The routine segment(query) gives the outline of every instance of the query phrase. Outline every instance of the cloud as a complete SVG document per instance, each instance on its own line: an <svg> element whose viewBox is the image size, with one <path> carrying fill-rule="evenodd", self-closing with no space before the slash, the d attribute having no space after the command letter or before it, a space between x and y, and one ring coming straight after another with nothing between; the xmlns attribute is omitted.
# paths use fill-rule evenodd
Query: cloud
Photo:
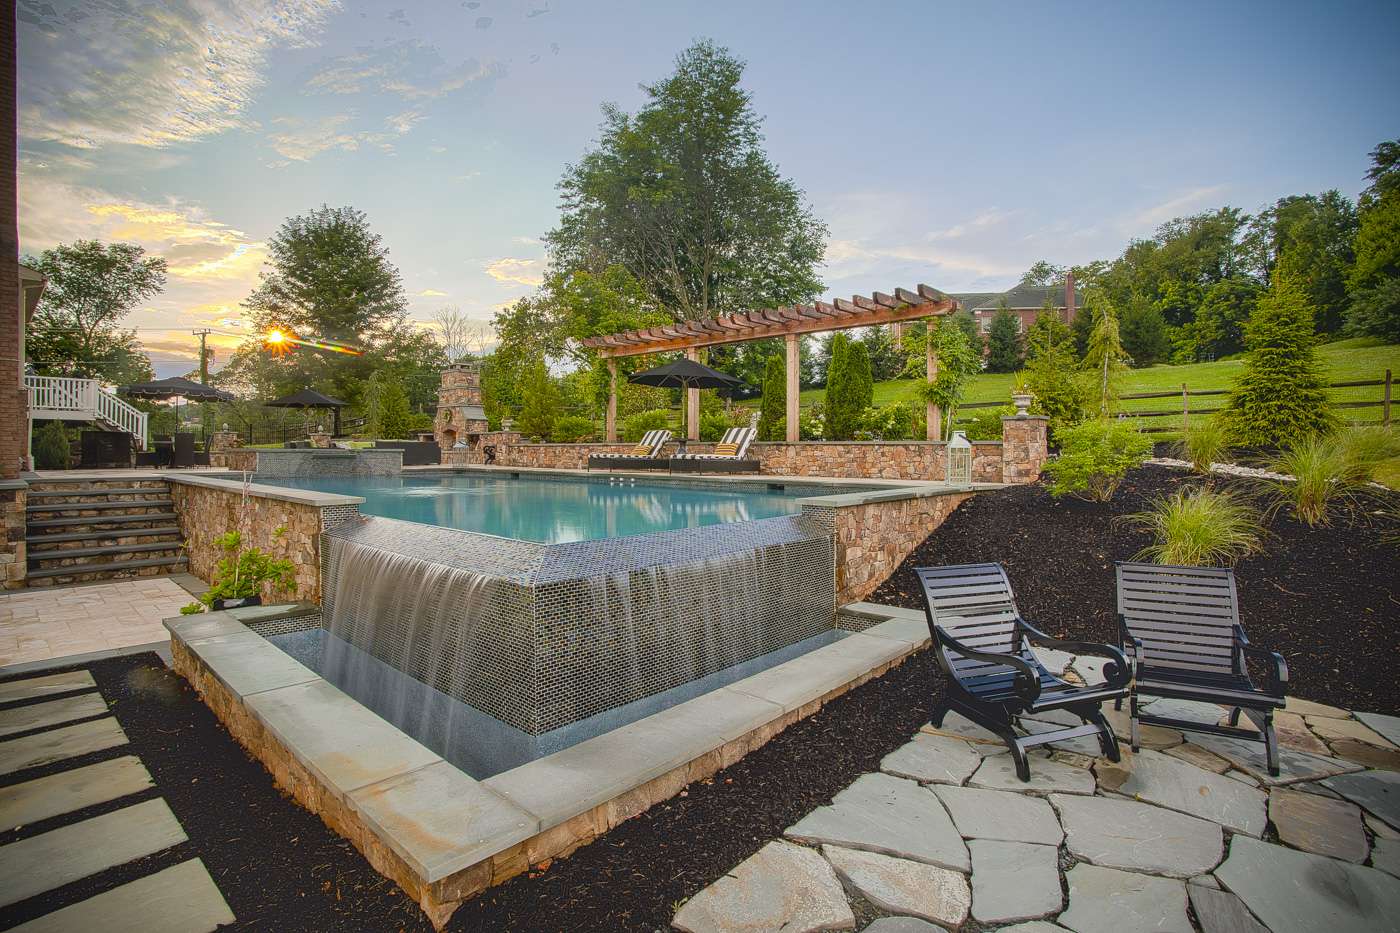
<svg viewBox="0 0 1400 933"><path fill-rule="evenodd" d="M420 297L446 297L449 293L431 288L426 288L416 294Z"/></svg>
<svg viewBox="0 0 1400 933"><path fill-rule="evenodd" d="M311 93L345 95L373 92L387 93L408 100L423 100L440 98L475 84L489 85L504 74L504 66L495 62L484 63L475 58L470 58L453 67L448 67L435 48L413 41L399 41L380 48L365 48L348 55L328 59L306 80L305 87Z"/></svg>
<svg viewBox="0 0 1400 933"><path fill-rule="evenodd" d="M20 25L19 46L24 53L19 120L22 137L86 150L119 143L162 148L246 125L244 113L264 79L267 56L273 49L313 45L328 17L338 8L337 0L242 0L238 3L190 0L161 6L112 3L84 5L81 17L59 14L48 4L26 4Z"/></svg>
<svg viewBox="0 0 1400 933"><path fill-rule="evenodd" d="M279 117L271 121L272 125L281 128L268 134L267 141L278 154L291 161L307 161L324 152L332 150L356 151L364 144L377 144L384 148L392 148L387 141L392 137L389 133L370 131L351 131L347 128L353 118L353 114L337 114L310 120L293 117Z"/></svg>
<svg viewBox="0 0 1400 933"><path fill-rule="evenodd" d="M540 285L543 280L544 259L535 259L501 258L488 263L484 271L498 282L518 284L532 287Z"/></svg>
<svg viewBox="0 0 1400 933"><path fill-rule="evenodd" d="M944 230L931 232L926 235L926 240L939 240L960 239L976 231L1003 224L1006 220L1016 215L1018 211L1006 211L993 207L978 214L968 221L953 226Z"/></svg>
<svg viewBox="0 0 1400 933"><path fill-rule="evenodd" d="M1218 196L1226 190L1226 185L1218 184L1193 188L1176 195L1168 200L1139 211L1126 218L1123 225L1136 231L1145 227L1154 229L1162 223L1182 215L1186 211Z"/></svg>
<svg viewBox="0 0 1400 933"><path fill-rule="evenodd" d="M414 108L386 118L386 122L390 129L399 135L405 135L418 123L424 118L425 114L420 108Z"/></svg>

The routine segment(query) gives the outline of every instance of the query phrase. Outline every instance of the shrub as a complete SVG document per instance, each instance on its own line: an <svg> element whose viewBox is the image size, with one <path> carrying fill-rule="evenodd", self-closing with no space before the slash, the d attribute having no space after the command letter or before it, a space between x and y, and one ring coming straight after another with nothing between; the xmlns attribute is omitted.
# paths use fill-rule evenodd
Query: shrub
<svg viewBox="0 0 1400 933"><path fill-rule="evenodd" d="M1293 480L1278 480L1273 483L1277 505L1291 505L1298 518L1310 526L1329 523L1331 509L1337 501L1349 498L1356 488L1364 482L1359 475L1351 453L1332 436L1314 435L1292 444L1268 463L1270 470L1292 476Z"/></svg>
<svg viewBox="0 0 1400 933"><path fill-rule="evenodd" d="M988 372L1001 373L1014 372L1021 367L1023 358L1021 336L1019 330L1019 319L1007 309L1004 299L989 325L987 344L986 368Z"/></svg>
<svg viewBox="0 0 1400 933"><path fill-rule="evenodd" d="M1187 566L1215 566L1232 564L1241 558L1259 550L1263 531L1257 511L1226 493L1206 488L1181 489L1170 495L1153 500L1150 510L1124 517L1127 523L1152 533L1154 543L1141 550L1135 557L1161 564Z"/></svg>
<svg viewBox="0 0 1400 933"><path fill-rule="evenodd" d="M1001 440L1003 436L1002 418L1015 415L1015 406L1005 405L1006 406L976 409L976 414L972 415L963 425L968 438L974 440Z"/></svg>
<svg viewBox="0 0 1400 933"><path fill-rule="evenodd" d="M912 436L916 413L912 404L897 402L885 406L877 407L867 407L861 414L857 433L864 439L899 440L907 439Z"/></svg>
<svg viewBox="0 0 1400 933"><path fill-rule="evenodd" d="M778 423L785 417L786 397L786 376L783 358L771 354L766 361L762 385L762 395L758 425L758 439L766 441L781 441L785 438L777 433Z"/></svg>
<svg viewBox="0 0 1400 933"><path fill-rule="evenodd" d="M1046 465L1045 470L1051 477L1050 492L1057 497L1068 493L1083 494L1085 498L1101 502L1109 501L1129 469L1141 465L1151 453L1153 443L1127 421L1100 419L1064 429L1060 434L1061 446L1059 457Z"/></svg>
<svg viewBox="0 0 1400 933"><path fill-rule="evenodd" d="M385 439L405 439L410 432L413 415L401 380L396 373L386 370L378 370L369 377L365 392L366 432L370 437Z"/></svg>
<svg viewBox="0 0 1400 933"><path fill-rule="evenodd" d="M1034 397L1032 411L1050 418L1050 431L1058 444L1063 430L1084 420L1087 397L1086 386L1073 351L1073 339L1068 327L1061 322L1055 314L1042 312L1029 330L1027 336L1027 363L1018 380L1023 379L1025 387Z"/></svg>
<svg viewBox="0 0 1400 933"><path fill-rule="evenodd" d="M1176 448L1180 457L1190 462L1194 471L1199 474L1209 476L1212 464L1225 461L1230 453L1224 426L1218 418L1211 417L1193 422Z"/></svg>
<svg viewBox="0 0 1400 933"><path fill-rule="evenodd" d="M664 409L655 409L637 413L627 417L622 421L621 432L622 440L632 443L638 442L649 431L660 429L668 429L672 427L671 413Z"/></svg>
<svg viewBox="0 0 1400 933"><path fill-rule="evenodd" d="M555 420L550 436L551 441L558 443L570 443L595 437L597 431L596 423L591 418L575 415L566 415Z"/></svg>
<svg viewBox="0 0 1400 933"><path fill-rule="evenodd" d="M65 470L71 467L71 446L62 421L52 420L46 422L36 430L33 442L33 453L37 468L48 470Z"/></svg>
<svg viewBox="0 0 1400 933"><path fill-rule="evenodd" d="M825 418L823 406L819 404L799 412L799 440L807 441L824 439ZM786 417L780 418L777 427L781 438L786 438Z"/></svg>
<svg viewBox="0 0 1400 933"><path fill-rule="evenodd" d="M1261 298L1245 327L1246 367L1236 381L1222 414L1230 443L1240 446L1280 446L1298 442L1312 435L1324 433L1337 423L1327 398L1321 367L1316 356L1313 316L1302 281L1281 268L1275 272L1272 288Z"/></svg>
<svg viewBox="0 0 1400 933"><path fill-rule="evenodd" d="M1385 462L1400 456L1400 436L1390 427L1379 425L1366 426L1352 426L1338 431L1333 438L1349 465L1348 471L1357 480L1363 482L1373 481L1379 467Z"/></svg>
<svg viewBox="0 0 1400 933"><path fill-rule="evenodd" d="M711 442L720 440L726 431L733 427L747 423L748 410L744 409L739 415L738 421L723 411L702 412L700 420L700 440Z"/></svg>
<svg viewBox="0 0 1400 933"><path fill-rule="evenodd" d="M873 384L868 355L863 344L850 341L845 333L836 333L831 342L831 353L826 390L826 432L829 439L838 440L852 439L858 429L861 413L873 402Z"/></svg>

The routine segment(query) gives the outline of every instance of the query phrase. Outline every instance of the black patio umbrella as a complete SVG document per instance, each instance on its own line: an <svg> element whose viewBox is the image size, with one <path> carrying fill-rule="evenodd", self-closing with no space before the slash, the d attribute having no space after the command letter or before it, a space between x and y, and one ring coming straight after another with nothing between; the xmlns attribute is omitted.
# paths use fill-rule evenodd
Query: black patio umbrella
<svg viewBox="0 0 1400 933"><path fill-rule="evenodd" d="M268 407L280 407L308 409L313 408L325 408L333 410L334 423L333 428L333 434L339 437L341 424L341 409L346 406L346 402L330 397L309 388L305 388L289 395L263 404Z"/></svg>
<svg viewBox="0 0 1400 933"><path fill-rule="evenodd" d="M193 401L235 401L236 397L225 391L178 376L150 382L119 386L117 390L119 394L131 397L156 400L176 398L176 414L178 425L179 401L182 398Z"/></svg>
<svg viewBox="0 0 1400 933"><path fill-rule="evenodd" d="M689 359L682 359L631 375L628 381L637 384L667 388L737 388L746 385L743 381Z"/></svg>

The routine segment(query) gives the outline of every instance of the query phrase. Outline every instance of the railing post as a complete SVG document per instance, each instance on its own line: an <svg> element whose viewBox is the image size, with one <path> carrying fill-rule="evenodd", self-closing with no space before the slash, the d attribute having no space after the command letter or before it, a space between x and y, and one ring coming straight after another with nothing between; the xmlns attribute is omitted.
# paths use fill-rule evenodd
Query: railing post
<svg viewBox="0 0 1400 933"><path fill-rule="evenodd" d="M1183 435L1189 431L1189 396L1186 382L1181 384L1182 398L1183 422L1182 427Z"/></svg>
<svg viewBox="0 0 1400 933"><path fill-rule="evenodd" d="M1383 425L1388 427L1391 422L1392 378L1392 371L1386 368L1384 376L1383 403L1383 417L1382 421Z"/></svg>

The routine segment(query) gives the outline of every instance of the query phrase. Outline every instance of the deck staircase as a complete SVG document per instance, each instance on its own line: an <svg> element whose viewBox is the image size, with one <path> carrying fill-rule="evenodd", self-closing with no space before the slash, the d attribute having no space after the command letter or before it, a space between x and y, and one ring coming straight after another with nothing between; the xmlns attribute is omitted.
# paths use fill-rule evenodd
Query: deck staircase
<svg viewBox="0 0 1400 933"><path fill-rule="evenodd" d="M187 563L168 482L156 479L46 479L31 482L28 492L26 543L27 570L26 581L31 587L91 581L163 575L185 571Z"/></svg>
<svg viewBox="0 0 1400 933"><path fill-rule="evenodd" d="M63 420L93 422L107 430L124 432L132 435L134 449L145 449L147 434L147 415L105 388L97 380L74 378L25 375L25 385L29 392L28 411L30 420Z"/></svg>

